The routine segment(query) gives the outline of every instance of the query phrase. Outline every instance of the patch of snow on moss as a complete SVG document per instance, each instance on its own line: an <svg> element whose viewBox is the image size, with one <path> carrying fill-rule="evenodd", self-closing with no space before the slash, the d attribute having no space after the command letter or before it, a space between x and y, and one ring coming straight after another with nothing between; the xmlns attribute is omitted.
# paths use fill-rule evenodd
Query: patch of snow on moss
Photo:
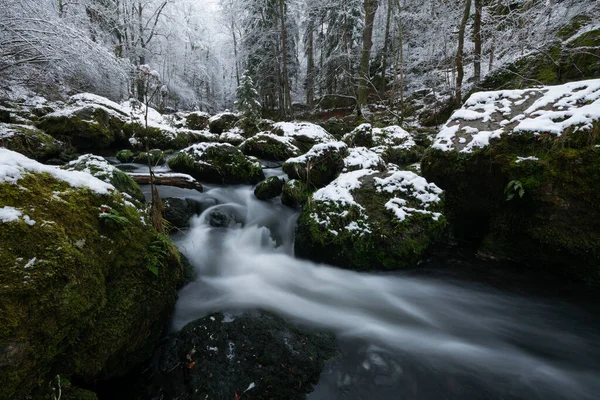
<svg viewBox="0 0 600 400"><path fill-rule="evenodd" d="M491 139L510 133L529 132L536 134L548 133L559 136L566 130L570 128L590 130L594 122L600 120L600 78L535 89L517 90L504 90L475 93L469 98L461 109L456 111L438 134L432 147L443 151L456 150L467 153L471 153L478 148L486 147Z"/></svg>
<svg viewBox="0 0 600 400"><path fill-rule="evenodd" d="M26 157L19 153L5 149L0 148L0 183L5 182L15 184L28 173L48 173L57 179L65 182L74 187L86 187L99 194L107 194L115 190L114 186L98 179L87 173L79 171L71 171L63 170L57 167L45 165Z"/></svg>
<svg viewBox="0 0 600 400"><path fill-rule="evenodd" d="M323 128L318 125L306 122L279 122L274 125L274 129L282 131L284 136L295 138L300 137L306 137L321 143L337 141L334 137Z"/></svg>

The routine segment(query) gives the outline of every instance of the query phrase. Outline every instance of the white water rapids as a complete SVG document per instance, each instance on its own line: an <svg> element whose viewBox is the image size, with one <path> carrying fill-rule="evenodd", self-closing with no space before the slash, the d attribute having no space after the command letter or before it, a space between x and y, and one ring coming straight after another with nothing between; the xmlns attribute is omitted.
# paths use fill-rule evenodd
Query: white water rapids
<svg viewBox="0 0 600 400"><path fill-rule="evenodd" d="M205 193L190 196L210 206L199 216L194 218L190 229L175 239L196 270L199 277L181 291L174 318L174 329L179 329L189 322L212 312L248 309L265 309L306 325L333 331L340 338L347 341L346 352L354 352L359 366L350 367L346 356L322 381L310 399L467 398L466 394L447 397L445 393L398 395L403 391L392 387L403 382L399 377L408 370L401 361L425 365L425 383L431 370L433 380L446 373L466 376L489 394L474 390L478 398L595 399L600 393L599 361L600 343L597 318L589 325L585 313L576 307L556 301L517 296L465 281L435 279L405 274L380 274L358 273L293 258L293 234L297 213L281 205L278 199L270 202L257 201L249 186L207 188ZM352 382L365 381L352 375L370 372L384 366L393 379L387 389L378 392L376 386L385 384L376 375L367 393L352 392ZM226 227L214 227L207 224L209 214L221 210L237 220ZM163 196L183 195L176 190Z"/></svg>

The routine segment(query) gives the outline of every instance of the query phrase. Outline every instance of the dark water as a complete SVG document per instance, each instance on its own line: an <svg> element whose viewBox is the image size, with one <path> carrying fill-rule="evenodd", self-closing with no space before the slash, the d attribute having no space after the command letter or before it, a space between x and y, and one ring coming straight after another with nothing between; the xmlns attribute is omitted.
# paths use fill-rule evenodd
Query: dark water
<svg viewBox="0 0 600 400"><path fill-rule="evenodd" d="M214 311L263 308L305 325L336 332L341 350L340 357L328 365L310 399L600 399L600 322L597 298L572 288L559 291L540 279L526 278L520 271L468 258L453 257L430 260L415 271L395 274L376 274L358 273L293 258L293 234L297 213L281 205L278 200L263 202L256 200L249 186L207 187L204 193L174 188L160 188L163 197L193 197L205 203L208 210L193 220L191 229L176 236L177 243L196 269L199 278L181 291L174 318L173 329L179 329L189 322ZM235 217L227 228L214 228L207 223L210 213L219 210Z"/></svg>

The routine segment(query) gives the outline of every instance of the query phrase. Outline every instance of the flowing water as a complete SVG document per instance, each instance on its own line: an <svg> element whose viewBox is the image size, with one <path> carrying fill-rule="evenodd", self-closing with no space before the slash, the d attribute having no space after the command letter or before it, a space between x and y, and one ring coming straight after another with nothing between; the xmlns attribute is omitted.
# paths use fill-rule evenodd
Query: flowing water
<svg viewBox="0 0 600 400"><path fill-rule="evenodd" d="M181 291L174 318L173 329L179 329L189 322L212 312L261 308L271 311L303 325L333 331L337 335L342 355L323 372L319 383L308 399L506 399L597 399L600 395L600 320L597 315L571 303L542 297L519 295L465 279L403 273L387 274L359 273L293 258L293 234L298 212L281 205L278 199L269 202L257 201L250 186L207 186L204 193L172 188L160 188L163 197L191 197L203 203L206 211L193 219L191 229L174 237L180 248L197 270L198 278ZM227 227L213 227L208 222L215 213L229 217ZM282 174L277 169L269 174ZM444 265L428 265L435 269Z"/></svg>

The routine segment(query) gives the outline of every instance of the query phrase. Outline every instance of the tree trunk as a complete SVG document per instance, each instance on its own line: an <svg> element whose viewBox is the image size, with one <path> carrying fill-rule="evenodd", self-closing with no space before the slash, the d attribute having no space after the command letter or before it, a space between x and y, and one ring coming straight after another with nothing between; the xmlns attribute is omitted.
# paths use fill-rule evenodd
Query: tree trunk
<svg viewBox="0 0 600 400"><path fill-rule="evenodd" d="M285 2L287 0L280 0L279 4L281 23L281 35L282 39L281 41L282 49L281 47L282 55L282 68L284 96L284 115L292 115L292 109L291 94L288 74L287 65L288 56L287 51L287 31L285 26L287 9Z"/></svg>
<svg viewBox="0 0 600 400"><path fill-rule="evenodd" d="M474 0L475 9L474 20L474 79L477 84L481 79L481 61L482 45L481 28L482 6L482 0Z"/></svg>
<svg viewBox="0 0 600 400"><path fill-rule="evenodd" d="M380 91L382 95L386 92L386 76L388 53L388 48L390 40L390 33L391 15L393 11L393 0L388 0L385 33L384 44L382 57L382 61L381 84Z"/></svg>
<svg viewBox="0 0 600 400"><path fill-rule="evenodd" d="M364 0L365 20L361 58L359 78L357 108L359 113L361 113L361 108L366 106L368 98L369 69L370 55L372 44L373 24L378 5L378 0Z"/></svg>
<svg viewBox="0 0 600 400"><path fill-rule="evenodd" d="M457 105L460 106L462 103L462 84L464 76L463 60L464 38L465 31L468 20L470 14L471 2L473 0L465 0L465 7L464 11L463 18L460 25L458 35L458 44L456 60L456 67L457 73L455 93L455 100Z"/></svg>
<svg viewBox="0 0 600 400"><path fill-rule="evenodd" d="M307 67L306 90L306 102L308 107L312 109L314 102L314 73L315 69L314 50L314 23L311 18L308 23L307 32Z"/></svg>

